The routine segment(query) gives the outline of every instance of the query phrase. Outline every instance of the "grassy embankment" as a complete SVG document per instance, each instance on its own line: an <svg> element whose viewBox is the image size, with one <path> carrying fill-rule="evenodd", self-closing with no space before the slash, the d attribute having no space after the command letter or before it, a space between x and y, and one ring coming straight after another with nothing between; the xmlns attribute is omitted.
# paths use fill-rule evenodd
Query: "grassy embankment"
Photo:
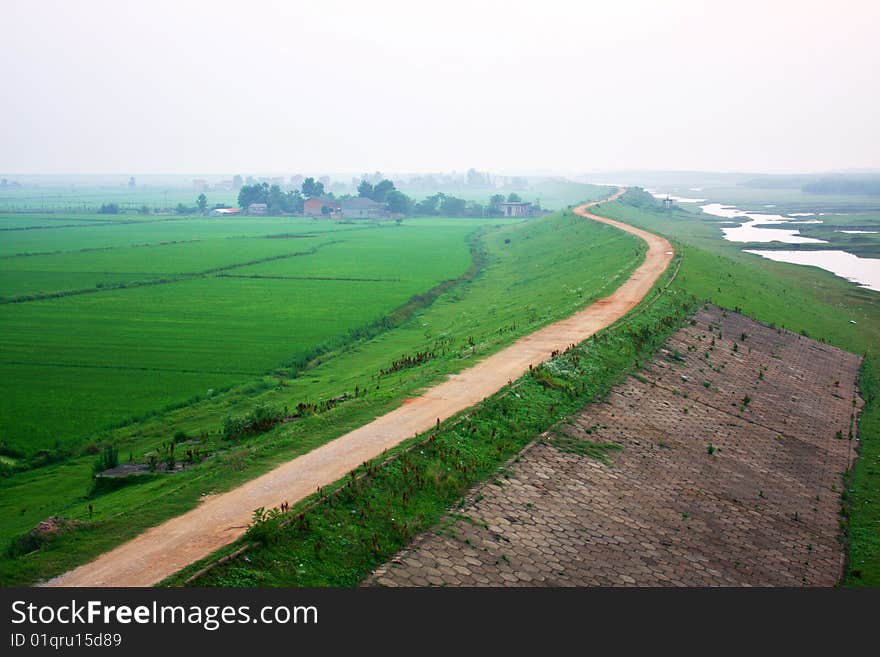
<svg viewBox="0 0 880 657"><path fill-rule="evenodd" d="M675 240L683 257L683 265L672 289L680 290L727 308L736 309L760 321L775 324L865 356L860 378L861 395L867 401L860 418L860 455L852 472L844 496L845 506L841 518L849 541L849 560L844 584L854 586L880 586L880 396L880 294L859 287L821 269L773 262L741 251L742 246L722 240L717 218L704 215L692 206L684 206L672 212L665 212L650 205L635 207L623 202L602 204L597 212L647 229ZM799 211L810 211L809 207L799 206Z"/></svg>
<svg viewBox="0 0 880 657"><path fill-rule="evenodd" d="M157 476L93 499L94 517L89 519L83 495L88 488L93 457L84 457L18 474L0 483L4 522L2 539L9 541L49 515L58 514L83 522L79 528L30 555L0 558L0 578L4 583L29 582L55 574L92 557L145 528L194 506L202 494L225 490L349 430L398 405L402 399L449 372L456 371L542 325L562 317L616 287L643 258L643 248L634 238L565 213L524 223L488 228L481 242L486 265L476 279L455 286L398 327L315 358L296 376L286 377L270 387L240 388L117 430L107 439L118 444L122 462L130 452L136 461L160 450L178 430L196 439L179 445L178 450L193 445L214 455L174 476ZM278 427L262 435L232 442L223 441L217 432L225 416L243 414L261 403L295 408L298 402L318 402L348 394L346 401ZM421 365L379 375L401 356L427 350L434 355Z"/></svg>

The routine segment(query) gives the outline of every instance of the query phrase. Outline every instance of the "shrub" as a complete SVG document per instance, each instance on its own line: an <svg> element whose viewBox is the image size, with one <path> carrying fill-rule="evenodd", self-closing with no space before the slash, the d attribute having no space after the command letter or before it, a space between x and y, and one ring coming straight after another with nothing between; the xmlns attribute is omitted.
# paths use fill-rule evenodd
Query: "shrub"
<svg viewBox="0 0 880 657"><path fill-rule="evenodd" d="M285 416L285 410L269 404L259 404L251 411L240 417L228 416L224 419L220 432L225 440L234 440L250 434L261 433L269 429L283 420Z"/></svg>
<svg viewBox="0 0 880 657"><path fill-rule="evenodd" d="M281 512L278 508L265 509L263 506L255 509L252 515L252 520L246 532L246 538L253 541L266 545L277 543L281 535L282 529L280 522Z"/></svg>
<svg viewBox="0 0 880 657"><path fill-rule="evenodd" d="M118 464L118 448L114 445L106 446L101 454L94 464L93 467L93 474L96 475L106 470L116 467Z"/></svg>

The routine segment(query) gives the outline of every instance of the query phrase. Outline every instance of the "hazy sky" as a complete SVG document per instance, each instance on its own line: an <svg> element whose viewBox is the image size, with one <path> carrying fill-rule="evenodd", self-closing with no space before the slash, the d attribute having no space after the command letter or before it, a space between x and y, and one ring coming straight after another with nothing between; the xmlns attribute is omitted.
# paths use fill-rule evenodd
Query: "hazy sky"
<svg viewBox="0 0 880 657"><path fill-rule="evenodd" d="M2 82L0 109L0 173L231 173L452 170L473 167L498 171L657 169L801 171L880 166L880 1L859 1L559 1L411 0L163 1L0 1Z"/></svg>

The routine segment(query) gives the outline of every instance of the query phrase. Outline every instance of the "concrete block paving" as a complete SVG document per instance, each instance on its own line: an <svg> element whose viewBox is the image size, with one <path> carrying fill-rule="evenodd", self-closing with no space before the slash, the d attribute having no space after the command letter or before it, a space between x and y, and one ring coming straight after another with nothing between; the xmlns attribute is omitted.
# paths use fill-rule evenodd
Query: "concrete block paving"
<svg viewBox="0 0 880 657"><path fill-rule="evenodd" d="M383 586L833 586L842 574L844 547L839 538L841 479L857 454L856 418L862 404L856 385L860 357L787 331L765 326L732 312L708 306L696 314L637 375L627 377L604 400L590 404L563 425L536 440L504 467L509 476L485 482L472 490L464 506L378 569L363 584ZM607 464L555 445L558 437L621 445L622 450L609 452Z"/></svg>

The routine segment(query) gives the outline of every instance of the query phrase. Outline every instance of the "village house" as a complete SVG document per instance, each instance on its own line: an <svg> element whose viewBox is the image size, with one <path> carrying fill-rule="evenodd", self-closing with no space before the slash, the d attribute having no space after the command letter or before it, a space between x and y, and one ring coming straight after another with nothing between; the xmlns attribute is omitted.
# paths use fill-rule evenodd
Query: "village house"
<svg viewBox="0 0 880 657"><path fill-rule="evenodd" d="M241 211L236 208L216 208L210 211L210 216L235 216L239 215Z"/></svg>
<svg viewBox="0 0 880 657"><path fill-rule="evenodd" d="M535 213L531 202L501 202L498 207L505 217L524 217L531 216Z"/></svg>
<svg viewBox="0 0 880 657"><path fill-rule="evenodd" d="M252 215L266 215L268 212L268 208L267 204L263 203L251 203L248 207L247 214Z"/></svg>
<svg viewBox="0 0 880 657"><path fill-rule="evenodd" d="M340 210L340 203L334 199L326 196L309 198L305 201L303 212L305 216L315 217L319 217L338 214Z"/></svg>
<svg viewBox="0 0 880 657"><path fill-rule="evenodd" d="M376 219L389 217L384 204L365 197L356 197L358 198L346 199L341 202L341 213L344 218L365 218Z"/></svg>

